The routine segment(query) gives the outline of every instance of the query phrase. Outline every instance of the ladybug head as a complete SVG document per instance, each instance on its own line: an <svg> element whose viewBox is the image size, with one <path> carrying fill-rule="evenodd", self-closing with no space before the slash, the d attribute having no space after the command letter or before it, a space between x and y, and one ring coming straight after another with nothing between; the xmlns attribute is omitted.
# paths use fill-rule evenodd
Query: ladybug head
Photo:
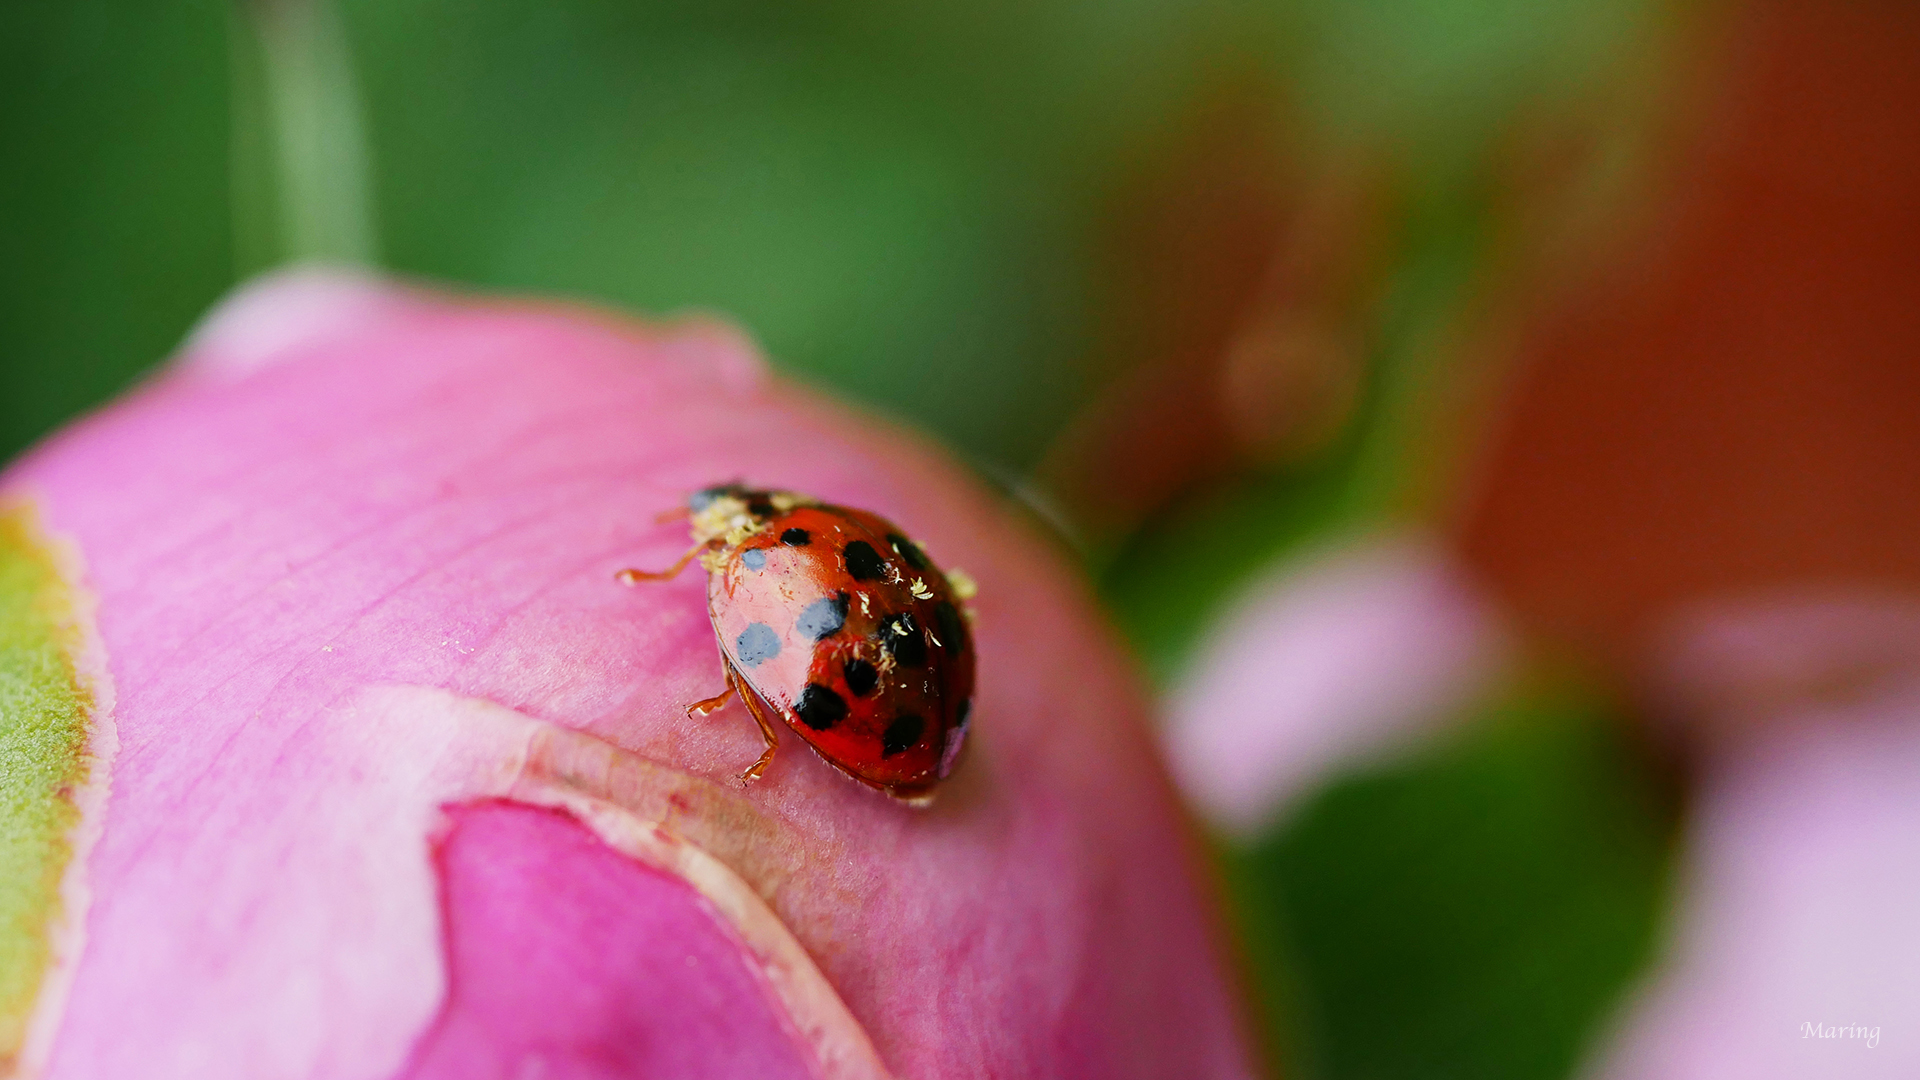
<svg viewBox="0 0 1920 1080"><path fill-rule="evenodd" d="M733 544L758 531L769 521L787 513L798 505L810 505L813 501L786 491L759 489L735 482L702 489L691 494L687 501L693 534L697 542L720 540Z"/></svg>
<svg viewBox="0 0 1920 1080"><path fill-rule="evenodd" d="M744 502L756 495L764 497L766 493L754 491L738 481L729 484L716 485L693 492L687 499L687 507L691 513L698 514L709 509L718 499L736 499Z"/></svg>

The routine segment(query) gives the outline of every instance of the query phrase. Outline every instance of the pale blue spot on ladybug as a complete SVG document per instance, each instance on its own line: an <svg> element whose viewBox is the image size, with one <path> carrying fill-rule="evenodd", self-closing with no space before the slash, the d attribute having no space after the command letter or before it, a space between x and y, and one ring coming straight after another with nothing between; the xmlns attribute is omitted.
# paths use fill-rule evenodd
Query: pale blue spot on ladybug
<svg viewBox="0 0 1920 1080"><path fill-rule="evenodd" d="M752 668L777 656L781 650L781 643L778 635L768 624L756 622L749 625L735 640L735 661L742 666Z"/></svg>
<svg viewBox="0 0 1920 1080"><path fill-rule="evenodd" d="M804 608L796 620L796 630L814 641L820 640L840 631L845 623L849 605L849 594L842 592L832 597L825 597L813 602Z"/></svg>

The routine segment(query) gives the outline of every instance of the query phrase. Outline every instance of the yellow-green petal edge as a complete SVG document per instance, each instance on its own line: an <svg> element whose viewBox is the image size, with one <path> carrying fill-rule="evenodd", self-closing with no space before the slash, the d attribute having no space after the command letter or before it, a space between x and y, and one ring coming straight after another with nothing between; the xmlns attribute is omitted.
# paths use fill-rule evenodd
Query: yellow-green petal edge
<svg viewBox="0 0 1920 1080"><path fill-rule="evenodd" d="M79 667L85 644L80 607L63 577L51 545L41 539L26 506L0 504L0 1075L12 1073L19 1060L41 989L60 947L54 936L61 917L62 880L72 853L90 766L89 731L96 704Z"/></svg>

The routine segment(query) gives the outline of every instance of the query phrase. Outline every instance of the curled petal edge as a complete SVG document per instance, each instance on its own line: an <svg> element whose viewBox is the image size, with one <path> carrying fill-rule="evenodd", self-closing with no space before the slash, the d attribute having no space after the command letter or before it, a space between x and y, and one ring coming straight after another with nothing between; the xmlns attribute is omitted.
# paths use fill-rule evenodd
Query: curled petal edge
<svg viewBox="0 0 1920 1080"><path fill-rule="evenodd" d="M496 798L566 811L617 852L681 880L701 895L741 942L777 1006L815 1060L820 1075L837 1080L887 1080L889 1075L869 1036L767 899L787 874L782 860L765 856L754 839L772 836L774 826L747 802L711 781L644 759L594 737L560 728L501 706L428 687L390 686L366 690L356 709L396 716L437 715L466 729L488 731L487 744L515 747L475 773L458 800ZM739 868L709 850L704 841L729 856Z"/></svg>

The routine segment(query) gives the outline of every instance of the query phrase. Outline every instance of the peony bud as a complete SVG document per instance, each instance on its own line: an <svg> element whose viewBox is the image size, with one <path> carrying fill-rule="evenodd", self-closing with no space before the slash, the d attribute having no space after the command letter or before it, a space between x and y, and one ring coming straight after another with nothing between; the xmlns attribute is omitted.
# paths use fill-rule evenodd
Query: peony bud
<svg viewBox="0 0 1920 1080"><path fill-rule="evenodd" d="M738 334L705 322L653 328L560 307L455 300L311 273L261 282L216 311L172 367L123 402L53 438L3 477L17 564L43 566L71 615L52 618L90 723L62 744L76 777L40 797L70 809L71 828L40 857L58 896L5 934L42 943L14 1048L26 1073L54 1078L723 1077L1240 1077L1251 1070L1194 873L1195 857L1144 735L1141 696L1107 631L1065 568L1000 504L924 444L767 374ZM740 478L881 512L977 581L978 690L967 751L930 808L911 807L848 780L789 733L763 779L740 783L761 737L737 702L701 719L683 709L723 686L700 573L628 588L617 569L668 564L685 546L684 528L658 519L694 489Z"/></svg>

